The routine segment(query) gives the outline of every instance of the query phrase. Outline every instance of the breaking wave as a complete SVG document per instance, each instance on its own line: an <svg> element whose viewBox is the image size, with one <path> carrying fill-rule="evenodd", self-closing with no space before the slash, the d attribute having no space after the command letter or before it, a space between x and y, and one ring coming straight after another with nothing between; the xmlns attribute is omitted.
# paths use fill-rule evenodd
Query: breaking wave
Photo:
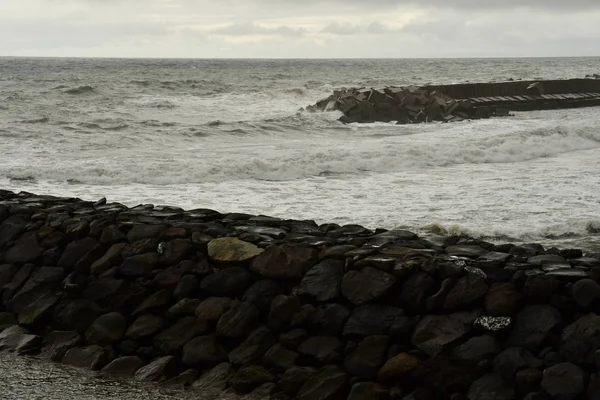
<svg viewBox="0 0 600 400"><path fill-rule="evenodd" d="M64 93L72 95L78 95L91 93L95 91L95 87L88 85L85 85L73 88L64 91Z"/></svg>

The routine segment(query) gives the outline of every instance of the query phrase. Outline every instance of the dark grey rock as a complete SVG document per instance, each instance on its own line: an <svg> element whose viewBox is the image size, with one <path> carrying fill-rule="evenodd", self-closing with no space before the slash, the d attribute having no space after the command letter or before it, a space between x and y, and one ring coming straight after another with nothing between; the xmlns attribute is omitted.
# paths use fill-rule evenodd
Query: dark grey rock
<svg viewBox="0 0 600 400"><path fill-rule="evenodd" d="M600 350L600 316L593 314L588 314L580 318L563 330L560 342L559 352L566 360L578 365L586 366L590 366L594 365L594 355L596 351Z"/></svg>
<svg viewBox="0 0 600 400"><path fill-rule="evenodd" d="M542 373L540 370L533 368L527 368L521 370L517 372L515 379L517 391L520 393L524 393L537 392L539 388L542 378Z"/></svg>
<svg viewBox="0 0 600 400"><path fill-rule="evenodd" d="M331 335L336 336L341 334L344 326L351 312L348 308L338 304L326 304L318 307L310 317L310 321L316 328L321 335Z"/></svg>
<svg viewBox="0 0 600 400"><path fill-rule="evenodd" d="M501 352L502 348L499 342L492 336L486 335L471 338L463 344L455 348L453 352L454 356L460 359L474 362L478 362Z"/></svg>
<svg viewBox="0 0 600 400"><path fill-rule="evenodd" d="M413 274L404 284L400 293L402 304L409 311L416 313L420 313L426 311L426 299L438 291L438 283L430 276L424 272L418 271Z"/></svg>
<svg viewBox="0 0 600 400"><path fill-rule="evenodd" d="M240 338L249 334L255 327L260 316L260 311L253 305L248 303L240 302L236 304L233 304L229 310L222 315L217 324L217 332L219 336L230 338Z"/></svg>
<svg viewBox="0 0 600 400"><path fill-rule="evenodd" d="M251 275L246 269L239 267L231 267L216 272L203 279L201 282L200 287L202 291L215 296L229 296L233 297L241 294L248 288L251 283Z"/></svg>
<svg viewBox="0 0 600 400"><path fill-rule="evenodd" d="M195 315L195 311L202 301L198 299L184 298L179 301L168 310L168 314L172 316L191 316Z"/></svg>
<svg viewBox="0 0 600 400"><path fill-rule="evenodd" d="M253 364L261 360L266 351L275 343L277 339L275 334L270 328L264 327L260 327L255 330L235 349L229 353L229 361L234 365L240 365L244 366Z"/></svg>
<svg viewBox="0 0 600 400"><path fill-rule="evenodd" d="M253 365L241 368L229 376L228 383L230 387L239 392L248 393L266 383L273 382L274 378L270 373L261 366Z"/></svg>
<svg viewBox="0 0 600 400"><path fill-rule="evenodd" d="M85 347L76 347L68 350L62 360L62 363L65 364L80 368L85 368L95 370L99 370L106 364L107 356L104 348L98 345L92 345Z"/></svg>
<svg viewBox="0 0 600 400"><path fill-rule="evenodd" d="M308 271L302 280L298 288L298 293L308 295L312 297L319 302L326 302L334 300L339 296L344 272L344 266L343 262L336 260L323 260Z"/></svg>
<svg viewBox="0 0 600 400"><path fill-rule="evenodd" d="M537 368L542 366L542 362L527 350L521 347L511 347L506 349L496 356L493 363L495 372L503 377L504 379L509 380L514 379L515 375L519 369L528 368Z"/></svg>
<svg viewBox="0 0 600 400"><path fill-rule="evenodd" d="M71 330L84 333L88 328L103 312L92 301L85 299L62 299L54 309L54 317L55 327L62 330L71 331Z"/></svg>
<svg viewBox="0 0 600 400"><path fill-rule="evenodd" d="M122 261L122 251L126 245L125 243L118 243L111 246L107 252L100 258L93 263L90 268L90 274L95 276L100 275L112 268L118 266Z"/></svg>
<svg viewBox="0 0 600 400"><path fill-rule="evenodd" d="M510 316L516 313L520 308L523 302L523 297L519 291L518 291L513 283L495 283L491 285L485 299L485 305L486 313L491 316Z"/></svg>
<svg viewBox="0 0 600 400"><path fill-rule="evenodd" d="M548 264L563 263L567 261L561 256L552 254L542 254L544 255L539 255L528 258L527 263L537 266L542 266Z"/></svg>
<svg viewBox="0 0 600 400"><path fill-rule="evenodd" d="M484 279L479 276L473 274L469 274L461 278L460 278L454 287L450 291L446 297L444 304L444 308L448 310L458 310L470 307L474 303L485 296L488 290L488 287Z"/></svg>
<svg viewBox="0 0 600 400"><path fill-rule="evenodd" d="M547 369L543 372L543 376L541 386L543 390L555 399L573 400L579 397L586 389L587 374L581 368L574 364L570 363L561 363Z"/></svg>
<svg viewBox="0 0 600 400"><path fill-rule="evenodd" d="M595 303L600 297L600 285L594 281L590 279L583 279L573 284L572 291L572 295L574 300L582 307L586 308Z"/></svg>
<svg viewBox="0 0 600 400"><path fill-rule="evenodd" d="M299 354L293 351L287 349L279 344L274 344L264 355L263 360L264 366L271 367L282 370L286 370L294 366L298 358Z"/></svg>
<svg viewBox="0 0 600 400"><path fill-rule="evenodd" d="M18 325L14 325L3 330L0 334L0 350L4 350L16 353L20 355L23 354L36 354L39 350L40 346L42 342L42 338L39 336L31 334L26 330Z"/></svg>
<svg viewBox="0 0 600 400"><path fill-rule="evenodd" d="M342 281L341 288L343 296L355 305L362 305L378 299L394 286L396 282L395 276L371 267L366 267L360 271L350 271L345 274Z"/></svg>
<svg viewBox="0 0 600 400"><path fill-rule="evenodd" d="M272 302L268 318L268 325L274 329L284 329L289 328L294 317L300 310L302 306L301 300L295 296L278 295Z"/></svg>
<svg viewBox="0 0 600 400"><path fill-rule="evenodd" d="M171 295L167 290L163 289L156 292L144 300L132 313L133 317L146 313L153 312L161 312L165 310L171 301Z"/></svg>
<svg viewBox="0 0 600 400"><path fill-rule="evenodd" d="M96 239L89 237L71 242L66 248L59 260L57 266L67 270L75 268L82 271L88 271L93 262L94 262L104 254L102 248Z"/></svg>
<svg viewBox="0 0 600 400"><path fill-rule="evenodd" d="M221 363L213 368L202 376L192 384L192 388L199 390L203 390L210 391L208 390L221 391L226 388L228 378L234 371L232 367L229 363Z"/></svg>
<svg viewBox="0 0 600 400"><path fill-rule="evenodd" d="M469 400L516 400L517 398L514 390L511 384L503 380L500 376L493 374L487 374L475 381L471 386L467 395Z"/></svg>
<svg viewBox="0 0 600 400"><path fill-rule="evenodd" d="M121 314L116 312L112 312L103 315L97 318L88 329L85 336L87 341L92 344L112 344L121 340L124 336L127 325L127 319Z"/></svg>
<svg viewBox="0 0 600 400"><path fill-rule="evenodd" d="M166 330L154 337L153 343L155 348L159 350L163 354L170 355L175 354L188 342L196 336L208 333L210 328L205 322L193 317L184 317L180 319L172 326Z"/></svg>
<svg viewBox="0 0 600 400"><path fill-rule="evenodd" d="M200 279L194 275L184 275L181 280L177 286L174 290L172 296L175 300L179 300L186 297L193 298L197 297L199 295Z"/></svg>
<svg viewBox="0 0 600 400"><path fill-rule="evenodd" d="M507 343L508 346L525 347L533 351L540 350L551 339L551 335L561 328L562 320L562 315L558 310L550 306L544 305L533 305L525 308L515 317L515 322Z"/></svg>
<svg viewBox="0 0 600 400"><path fill-rule="evenodd" d="M174 376L177 370L177 361L175 357L171 356L166 356L157 359L145 366L141 368L134 374L134 378L139 381L154 382L162 382Z"/></svg>
<svg viewBox="0 0 600 400"><path fill-rule="evenodd" d="M16 265L12 264L4 264L0 265L0 289L10 282L12 279L15 273L17 272L18 268Z"/></svg>
<svg viewBox="0 0 600 400"><path fill-rule="evenodd" d="M53 331L44 336L42 347L42 357L49 359L56 362L61 362L65 354L68 350L77 346L81 341L81 337L76 331Z"/></svg>
<svg viewBox="0 0 600 400"><path fill-rule="evenodd" d="M158 333L166 326L168 322L164 319L160 317L149 314L145 314L147 315L142 315L135 320L127 330L124 337L136 340L138 340L150 337Z"/></svg>
<svg viewBox="0 0 600 400"><path fill-rule="evenodd" d="M347 400L390 400L390 391L384 386L376 383L370 382L360 382L353 385Z"/></svg>
<svg viewBox="0 0 600 400"><path fill-rule="evenodd" d="M377 375L381 366L383 365L387 358L388 343L390 339L389 336L382 335L366 337L351 353L347 355L344 361L344 368L350 375L359 377L360 379L373 380Z"/></svg>
<svg viewBox="0 0 600 400"><path fill-rule="evenodd" d="M397 318L402 317L404 313L401 309L393 306L375 305L366 305L355 308L344 327L343 336L353 338L363 338L368 336L381 335L386 335Z"/></svg>
<svg viewBox="0 0 600 400"><path fill-rule="evenodd" d="M245 291L241 300L253 304L262 312L269 312L273 299L284 291L283 287L276 280L263 279L255 282Z"/></svg>
<svg viewBox="0 0 600 400"><path fill-rule="evenodd" d="M348 388L348 378L346 374L338 368L334 366L329 366L322 369L315 375L308 379L300 389L297 396L298 400L332 400L344 395Z"/></svg>
<svg viewBox="0 0 600 400"><path fill-rule="evenodd" d="M201 302L195 310L195 314L198 319L205 321L216 321L229 309L231 305L233 300L231 298L223 297L209 297Z"/></svg>
<svg viewBox="0 0 600 400"><path fill-rule="evenodd" d="M157 248L160 253L159 263L164 266L172 265L177 263L185 258L191 251L193 247L191 240L182 238L178 238L165 242L160 242Z"/></svg>
<svg viewBox="0 0 600 400"><path fill-rule="evenodd" d="M477 258L486 254L490 252L484 248L480 246L474 245L453 245L455 246L450 246L445 249L446 253L452 256L463 257Z"/></svg>
<svg viewBox="0 0 600 400"><path fill-rule="evenodd" d="M302 355L322 365L326 365L334 362L341 356L343 349L343 344L337 337L325 336L315 336L317 337L312 337L303 342L298 348L298 352Z"/></svg>
<svg viewBox="0 0 600 400"><path fill-rule="evenodd" d="M41 256L44 250L40 245L38 241L36 232L27 232L20 237L13 246L9 249L4 257L4 261L10 264L21 264L35 261Z"/></svg>
<svg viewBox="0 0 600 400"><path fill-rule="evenodd" d="M478 311L473 311L469 312L463 312L446 315L428 315L422 318L416 327L411 340L412 344L432 357L441 353L447 345L463 337L472 330L474 321L481 315Z"/></svg>
<svg viewBox="0 0 600 400"><path fill-rule="evenodd" d="M101 372L111 376L122 377L130 377L134 375L138 370L144 366L144 362L140 358L136 356L126 356L115 359L111 362L103 368L102 368Z"/></svg>
<svg viewBox="0 0 600 400"><path fill-rule="evenodd" d="M300 246L289 244L273 246L268 248L251 262L251 269L255 272L267 278L278 279L302 278L308 270L317 256L317 250L309 247Z"/></svg>
<svg viewBox="0 0 600 400"><path fill-rule="evenodd" d="M163 231L167 229L167 225L151 225L139 224L134 226L127 234L127 238L130 243L138 241L144 239L153 238L157 238Z"/></svg>
<svg viewBox="0 0 600 400"><path fill-rule="evenodd" d="M119 269L120 274L127 277L131 277L150 276L158 264L159 256L157 253L150 252L132 256L125 259Z"/></svg>
<svg viewBox="0 0 600 400"><path fill-rule="evenodd" d="M211 368L223 362L227 361L227 357L228 349L218 341L216 337L212 336L200 336L188 342L183 348L183 353L182 362L187 366L205 368Z"/></svg>
<svg viewBox="0 0 600 400"><path fill-rule="evenodd" d="M304 329L296 328L291 330L280 335L279 339L282 344L288 348L293 349L297 349L297 347L307 339L311 335Z"/></svg>

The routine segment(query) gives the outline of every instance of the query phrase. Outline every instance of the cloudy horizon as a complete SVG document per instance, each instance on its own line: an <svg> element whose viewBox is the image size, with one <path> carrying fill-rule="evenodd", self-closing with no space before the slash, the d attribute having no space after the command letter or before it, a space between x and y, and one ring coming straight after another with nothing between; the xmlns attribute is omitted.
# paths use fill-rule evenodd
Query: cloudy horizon
<svg viewBox="0 0 600 400"><path fill-rule="evenodd" d="M467 0L427 0L423 1L385 0L358 1L354 0L308 0L302 3L280 0L222 0L215 4L206 0L22 0L11 4L0 3L0 56L199 58L445 58L478 57L553 57L600 56L597 43L600 39L600 2L593 0L520 0L507 0L503 2Z"/></svg>

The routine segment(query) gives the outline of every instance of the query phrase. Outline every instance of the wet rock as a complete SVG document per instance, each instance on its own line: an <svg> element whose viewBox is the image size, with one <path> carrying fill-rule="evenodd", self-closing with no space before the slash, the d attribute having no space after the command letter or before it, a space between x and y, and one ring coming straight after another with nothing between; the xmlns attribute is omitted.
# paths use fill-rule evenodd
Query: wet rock
<svg viewBox="0 0 600 400"><path fill-rule="evenodd" d="M122 254L123 258L126 258L146 253L156 252L159 242L155 239L144 239L142 240L127 244L123 250L122 249Z"/></svg>
<svg viewBox="0 0 600 400"><path fill-rule="evenodd" d="M76 268L81 271L88 271L93 262L94 262L104 254L101 247L96 239L89 237L71 242L66 248L58 262L57 266L66 270L70 270Z"/></svg>
<svg viewBox="0 0 600 400"><path fill-rule="evenodd" d="M230 267L216 272L203 279L200 285L201 291L217 296L229 296L234 297L241 294L248 288L251 283L251 275L246 269L239 267Z"/></svg>
<svg viewBox="0 0 600 400"><path fill-rule="evenodd" d="M310 335L305 329L297 328L281 334L279 339L282 344L287 347L292 349L296 349L300 344L307 340Z"/></svg>
<svg viewBox="0 0 600 400"><path fill-rule="evenodd" d="M484 279L476 275L470 274L468 276L462 277L450 291L446 297L444 304L444 308L448 310L455 310L467 308L480 299L485 296L488 290L488 287Z"/></svg>
<svg viewBox="0 0 600 400"><path fill-rule="evenodd" d="M56 328L69 331L72 330L79 332L85 332L90 325L103 313L92 301L85 299L64 299L56 307L54 311L54 319Z"/></svg>
<svg viewBox="0 0 600 400"><path fill-rule="evenodd" d="M315 375L308 379L304 385L300 389L297 396L298 400L331 400L336 399L344 395L347 391L348 378L346 374L335 366L329 366L322 369Z"/></svg>
<svg viewBox="0 0 600 400"><path fill-rule="evenodd" d="M117 225L108 225L102 229L102 232L100 236L100 243L104 245L109 245L117 243L126 240L126 236L122 233Z"/></svg>
<svg viewBox="0 0 600 400"><path fill-rule="evenodd" d="M502 348L499 342L494 337L487 335L475 337L470 339L463 344L455 348L452 354L459 359L473 362L477 362L486 359L490 356L495 355L501 352Z"/></svg>
<svg viewBox="0 0 600 400"><path fill-rule="evenodd" d="M370 382L360 382L353 385L347 400L388 400L390 397L390 392L386 387L376 383Z"/></svg>
<svg viewBox="0 0 600 400"><path fill-rule="evenodd" d="M527 368L521 370L517 372L515 379L516 385L518 392L523 393L527 393L534 392L538 391L542 378L542 373L540 370L533 368Z"/></svg>
<svg viewBox="0 0 600 400"><path fill-rule="evenodd" d="M4 257L4 261L10 264L21 264L35 261L41 256L44 250L40 245L38 241L36 232L27 232L17 240L15 244L9 249Z"/></svg>
<svg viewBox="0 0 600 400"><path fill-rule="evenodd" d="M268 318L268 323L271 328L276 329L284 329L289 327L296 313L300 311L302 304L301 300L295 296L278 295L272 302Z"/></svg>
<svg viewBox="0 0 600 400"><path fill-rule="evenodd" d="M18 318L19 324L26 326L39 324L41 320L46 318L52 311L54 307L61 297L61 294L56 292L50 292L42 294L38 297L30 301L29 305L19 313Z"/></svg>
<svg viewBox="0 0 600 400"><path fill-rule="evenodd" d="M221 391L225 389L227 385L227 381L229 376L233 373L233 367L228 363L221 363L213 368L202 376L192 384L192 388L199 390L210 390Z"/></svg>
<svg viewBox="0 0 600 400"><path fill-rule="evenodd" d="M121 263L122 259L121 253L126 244L122 243L118 243L111 246L107 252L101 258L97 260L91 265L90 270L90 274L95 276L100 275L107 271L111 268L117 266Z"/></svg>
<svg viewBox="0 0 600 400"><path fill-rule="evenodd" d="M112 297L126 288L126 281L110 278L101 278L88 286L88 288L84 290L83 295L84 298L98 303L99 304L111 303Z"/></svg>
<svg viewBox="0 0 600 400"><path fill-rule="evenodd" d="M253 304L262 312L267 312L270 310L271 304L274 298L283 292L282 286L276 280L268 280L258 280L244 292L242 299L243 302L247 302Z"/></svg>
<svg viewBox="0 0 600 400"><path fill-rule="evenodd" d="M0 334L0 350L4 350L16 353L20 355L25 354L35 354L39 352L39 349L43 339L39 336L31 334L26 330L18 325L14 325L3 330Z"/></svg>
<svg viewBox="0 0 600 400"><path fill-rule="evenodd" d="M253 330L257 323L260 313L258 309L253 305L248 303L241 302L232 305L230 309L222 315L217 324L217 332L219 336L230 338L238 338L246 336Z"/></svg>
<svg viewBox="0 0 600 400"><path fill-rule="evenodd" d="M401 353L388 360L378 372L378 380L382 382L394 383L406 376L416 368L421 362L419 359L406 353Z"/></svg>
<svg viewBox="0 0 600 400"><path fill-rule="evenodd" d="M131 277L150 276L157 265L159 260L159 255L156 253L144 253L142 254L136 255L126 258L123 262L119 269L120 274L126 277Z"/></svg>
<svg viewBox="0 0 600 400"><path fill-rule="evenodd" d="M251 265L251 269L255 272L267 278L278 279L283 279L302 278L311 266L317 255L317 250L313 248L289 244L272 246L267 249L252 261Z"/></svg>
<svg viewBox="0 0 600 400"><path fill-rule="evenodd" d="M343 343L336 337L320 336L316 336L308 339L301 344L298 348L298 352L302 355L322 365L330 364L336 360L341 356L343 348Z"/></svg>
<svg viewBox="0 0 600 400"><path fill-rule="evenodd" d="M112 312L103 315L97 318L88 329L86 333L86 340L92 344L111 344L120 341L124 336L127 325L127 319L121 314L116 312Z"/></svg>
<svg viewBox="0 0 600 400"><path fill-rule="evenodd" d="M42 240L40 245L45 249L50 249L56 247L62 247L68 240L68 236L63 233L59 231L55 231L44 237L38 231L38 239Z"/></svg>
<svg viewBox="0 0 600 400"><path fill-rule="evenodd" d="M277 340L273 331L266 327L260 327L255 330L235 349L229 353L229 361L235 365L250 365L259 361L265 353Z"/></svg>
<svg viewBox="0 0 600 400"><path fill-rule="evenodd" d="M209 297L201 302L195 310L195 314L198 319L205 321L217 321L230 307L232 302L232 298L222 297Z"/></svg>
<svg viewBox="0 0 600 400"><path fill-rule="evenodd" d="M358 377L362 379L371 380L377 376L380 368L386 360L389 340L388 336L381 335L379 336L371 336L364 339L351 353L347 355L344 361L344 368L350 375Z"/></svg>
<svg viewBox="0 0 600 400"><path fill-rule="evenodd" d="M518 370L525 368L537 368L542 366L542 362L527 350L521 347L511 347L506 349L496 356L493 363L494 371L505 379L509 380L513 380Z"/></svg>
<svg viewBox="0 0 600 400"><path fill-rule="evenodd" d="M402 288L400 298L401 296L402 305L409 311L417 313L424 312L426 309L426 299L437 292L438 288L438 283L426 273L420 271L413 274L404 284Z"/></svg>
<svg viewBox="0 0 600 400"><path fill-rule="evenodd" d="M145 338L150 337L156 334L167 325L167 321L162 318L153 315L148 314L142 315L135 320L127 330L124 337L135 340L139 340Z"/></svg>
<svg viewBox="0 0 600 400"><path fill-rule="evenodd" d="M168 291L163 289L156 292L144 300L132 313L133 317L146 313L151 312L156 312L164 310L170 303L171 299L171 295Z"/></svg>
<svg viewBox="0 0 600 400"><path fill-rule="evenodd" d="M155 337L153 341L155 348L159 350L162 354L170 355L175 354L188 342L193 338L199 335L208 333L209 327L205 322L193 317L185 317L180 319L172 326Z"/></svg>
<svg viewBox="0 0 600 400"><path fill-rule="evenodd" d="M559 292L561 285L559 280L553 277L545 275L533 275L527 277L523 290L523 293L528 297L539 302L547 301L548 298L555 293Z"/></svg>
<svg viewBox="0 0 600 400"><path fill-rule="evenodd" d="M157 359L145 366L141 368L134 374L134 378L139 381L154 382L162 382L174 376L177 370L177 361L175 357L171 356L166 356Z"/></svg>
<svg viewBox="0 0 600 400"><path fill-rule="evenodd" d="M445 249L446 253L450 255L450 256L463 257L477 258L484 255L488 253L489 251L480 246L474 245L453 245L455 246L450 246Z"/></svg>
<svg viewBox="0 0 600 400"><path fill-rule="evenodd" d="M493 316L510 316L517 312L523 302L523 297L512 283L495 283L491 285L485 299L485 308L488 315Z"/></svg>
<svg viewBox="0 0 600 400"><path fill-rule="evenodd" d="M158 244L157 250L160 255L159 263L164 266L172 265L177 263L185 258L191 251L193 246L191 240L187 239L174 239L167 242L162 242Z"/></svg>
<svg viewBox="0 0 600 400"><path fill-rule="evenodd" d="M21 235L26 231L26 227L28 223L27 219L20 215L14 215L5 219L0 225L0 245L2 245L17 239Z"/></svg>
<svg viewBox="0 0 600 400"><path fill-rule="evenodd" d="M329 304L325 305L319 306L311 316L310 321L317 329L320 334L325 335L332 335L336 336L341 334L345 323L350 315L350 310L345 307L338 304Z"/></svg>
<svg viewBox="0 0 600 400"><path fill-rule="evenodd" d="M343 296L356 305L362 305L377 299L383 295L395 285L396 279L391 275L387 273L371 267L366 267L360 271L349 271L344 275L341 287Z"/></svg>
<svg viewBox="0 0 600 400"><path fill-rule="evenodd" d="M62 360L63 364L69 365L80 368L85 368L93 370L100 370L106 363L106 356L105 349L98 345L92 345L85 347L76 347L68 350Z"/></svg>
<svg viewBox="0 0 600 400"><path fill-rule="evenodd" d="M312 296L317 302L326 302L334 300L339 296L342 279L344 272L344 266L343 262L336 260L324 260L313 267L306 273L299 286L297 293Z"/></svg>
<svg viewBox="0 0 600 400"><path fill-rule="evenodd" d="M487 374L475 381L471 386L467 395L469 400L516 400L516 395L511 384L503 380L500 376L493 374Z"/></svg>
<svg viewBox="0 0 600 400"><path fill-rule="evenodd" d="M533 351L539 350L552 339L552 335L561 327L562 321L562 315L558 310L550 306L542 305L533 305L525 308L517 315L515 322L507 343L510 346L525 347Z"/></svg>
<svg viewBox="0 0 600 400"><path fill-rule="evenodd" d="M559 352L566 360L578 365L586 366L590 366L594 364L594 355L596 351L600 350L600 316L593 314L589 314L580 318L563 330L560 342Z"/></svg>
<svg viewBox="0 0 600 400"><path fill-rule="evenodd" d="M562 256L551 254L542 254L544 255L539 255L528 258L527 263L537 266L542 266L548 264L565 263L566 261Z"/></svg>
<svg viewBox="0 0 600 400"><path fill-rule="evenodd" d="M5 304L16 294L30 277L35 268L34 264L27 264L17 269L15 273L10 282L3 287L0 292L2 295L2 299Z"/></svg>
<svg viewBox="0 0 600 400"><path fill-rule="evenodd" d="M53 331L44 336L42 347L42 356L56 362L61 362L61 361L68 350L77 346L81 341L81 337L76 331Z"/></svg>
<svg viewBox="0 0 600 400"><path fill-rule="evenodd" d="M265 383L273 382L274 378L272 375L261 366L255 365L243 367L229 377L228 384L235 390L243 393L247 393L260 386Z"/></svg>
<svg viewBox="0 0 600 400"><path fill-rule="evenodd" d="M427 315L418 323L413 334L411 342L418 348L431 356L435 356L441 353L447 345L463 337L471 331L475 320L481 315L477 310L472 312L463 312L446 315Z"/></svg>
<svg viewBox="0 0 600 400"><path fill-rule="evenodd" d="M583 279L573 284L572 291L572 295L574 300L582 307L586 308L595 303L600 297L600 285L594 281L590 279Z"/></svg>
<svg viewBox="0 0 600 400"><path fill-rule="evenodd" d="M199 294L200 281L199 278L193 275L184 275L179 283L173 291L172 296L175 300L179 300L187 297L194 298L198 296Z"/></svg>
<svg viewBox="0 0 600 400"><path fill-rule="evenodd" d="M546 369L543 373L541 385L543 390L555 399L574 400L584 392L587 378L586 374L581 368L574 364L570 363L562 363Z"/></svg>
<svg viewBox="0 0 600 400"><path fill-rule="evenodd" d="M132 243L140 240L152 238L156 238L168 227L165 225L153 225L137 224L128 232L127 236L128 242Z"/></svg>
<svg viewBox="0 0 600 400"><path fill-rule="evenodd" d="M188 369L180 374L164 382L162 385L166 387L171 387L181 389L186 389L191 387L193 383L197 380L200 374L199 370L192 369Z"/></svg>
<svg viewBox="0 0 600 400"><path fill-rule="evenodd" d="M227 357L228 349L218 341L216 337L212 336L200 336L188 342L183 348L182 362L187 366L205 368L211 368L223 362L227 361Z"/></svg>
<svg viewBox="0 0 600 400"><path fill-rule="evenodd" d="M270 349L266 351L263 358L263 362L267 367L271 367L282 370L286 370L294 366L299 355L295 352L287 349L279 344L274 344Z"/></svg>
<svg viewBox="0 0 600 400"><path fill-rule="evenodd" d="M235 263L246 262L261 254L264 250L250 243L234 238L219 238L210 241L207 246L209 258L218 263Z"/></svg>
<svg viewBox="0 0 600 400"><path fill-rule="evenodd" d="M380 335L384 335L388 333L395 320L403 315L403 311L396 307L380 305L366 305L355 308L344 327L343 336L353 338L363 338L369 336Z"/></svg>
<svg viewBox="0 0 600 400"><path fill-rule="evenodd" d="M138 370L144 366L144 362L140 358L136 356L124 356L126 357L121 357L114 360L104 367L101 372L108 375L119 377L130 377L134 375Z"/></svg>
<svg viewBox="0 0 600 400"><path fill-rule="evenodd" d="M198 299L184 298L179 301L168 310L168 314L172 316L190 316L195 315L195 311L201 302L202 301Z"/></svg>

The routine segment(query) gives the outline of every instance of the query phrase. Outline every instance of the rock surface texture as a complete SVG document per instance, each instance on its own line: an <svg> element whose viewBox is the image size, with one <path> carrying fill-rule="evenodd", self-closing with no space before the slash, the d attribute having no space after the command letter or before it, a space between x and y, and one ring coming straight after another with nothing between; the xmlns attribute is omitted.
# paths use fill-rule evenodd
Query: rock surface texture
<svg viewBox="0 0 600 400"><path fill-rule="evenodd" d="M129 208L119 204L0 191L0 350L27 355L33 354L76 367L92 369L108 375L169 385L180 384L191 390L214 388L252 394L253 398L324 400L357 399L443 400L546 399L598 400L600 391L600 256L573 249L546 249L538 245L496 245L466 237L435 238L427 240L407 231L372 230L354 225L343 226L199 209L187 212L178 208L145 206Z"/></svg>

